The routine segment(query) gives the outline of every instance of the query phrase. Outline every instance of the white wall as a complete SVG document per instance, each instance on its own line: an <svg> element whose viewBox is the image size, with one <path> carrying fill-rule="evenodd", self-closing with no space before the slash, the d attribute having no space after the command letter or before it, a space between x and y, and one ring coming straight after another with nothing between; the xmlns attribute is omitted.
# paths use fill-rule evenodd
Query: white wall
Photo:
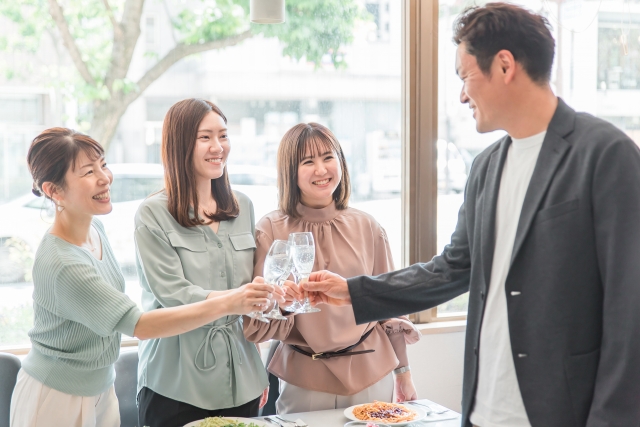
<svg viewBox="0 0 640 427"><path fill-rule="evenodd" d="M446 333L426 333L432 331L424 331L422 338L418 343L408 346L409 359L412 371L412 375L418 394L418 398L426 398L460 413L461 408L463 365L465 332L461 331Z"/></svg>

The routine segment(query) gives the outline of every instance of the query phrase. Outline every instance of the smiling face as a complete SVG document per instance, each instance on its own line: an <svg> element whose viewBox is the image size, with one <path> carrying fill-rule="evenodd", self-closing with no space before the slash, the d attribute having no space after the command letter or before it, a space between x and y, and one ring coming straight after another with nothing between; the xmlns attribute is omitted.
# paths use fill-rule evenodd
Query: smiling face
<svg viewBox="0 0 640 427"><path fill-rule="evenodd" d="M66 171L64 188L57 188L52 195L54 200L64 207L63 213L71 214L75 216L96 215L102 215L110 213L112 209L110 194L110 186L113 180L113 176L103 157L93 160L85 153L81 151L72 166Z"/></svg>
<svg viewBox="0 0 640 427"><path fill-rule="evenodd" d="M230 150L230 145L226 125L222 117L214 112L209 112L201 121L198 128L197 137L193 155L194 170L198 180L210 180L220 178L223 174L226 163Z"/></svg>
<svg viewBox="0 0 640 427"><path fill-rule="evenodd" d="M342 176L342 170L337 156L335 152L327 148L323 149L323 144L307 144L307 150L304 156L298 164L297 184L300 191L300 200L302 204L309 207L318 208L326 207L333 202L333 194L340 184ZM313 145L317 146L318 150L312 150Z"/></svg>
<svg viewBox="0 0 640 427"><path fill-rule="evenodd" d="M460 98L461 103L468 104L473 111L473 116L476 121L476 128L478 132L483 133L501 129L502 107L505 94L505 85L501 77L502 71L499 62L495 59L490 74L483 73L479 66L475 57L466 51L465 43L460 43L457 48L456 63L456 72L463 82Z"/></svg>

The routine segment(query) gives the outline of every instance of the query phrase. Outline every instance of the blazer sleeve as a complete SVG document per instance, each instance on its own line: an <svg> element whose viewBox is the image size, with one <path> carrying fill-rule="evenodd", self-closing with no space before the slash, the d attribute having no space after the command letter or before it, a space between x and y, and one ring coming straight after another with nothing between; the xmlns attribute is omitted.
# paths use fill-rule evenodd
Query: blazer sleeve
<svg viewBox="0 0 640 427"><path fill-rule="evenodd" d="M399 362L397 368L409 365L407 350L406 345L416 343L420 338L420 334L407 317L399 318L386 319L379 322L387 336ZM375 249L373 275L379 275L394 270L394 264L387 235L383 227L379 226L379 230L377 238L375 242Z"/></svg>
<svg viewBox="0 0 640 427"><path fill-rule="evenodd" d="M459 212L457 225L450 242L440 254L427 263L418 263L404 269L374 276L358 276L347 280L356 322L360 324L421 311L441 304L469 290L471 263L465 211L465 202Z"/></svg>
<svg viewBox="0 0 640 427"><path fill-rule="evenodd" d="M640 418L640 310L640 263L637 258L640 253L640 150L631 140L621 138L607 146L600 156L595 169L592 188L593 210L597 255L603 288L602 336L599 361L592 403L586 427L614 426L618 427L638 425Z"/></svg>

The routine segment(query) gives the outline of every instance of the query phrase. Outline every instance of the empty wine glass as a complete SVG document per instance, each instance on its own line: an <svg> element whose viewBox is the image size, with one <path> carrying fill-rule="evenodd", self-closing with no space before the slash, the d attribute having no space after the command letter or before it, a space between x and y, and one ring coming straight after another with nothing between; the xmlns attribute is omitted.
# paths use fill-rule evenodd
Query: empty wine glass
<svg viewBox="0 0 640 427"><path fill-rule="evenodd" d="M266 256L263 270L264 278L266 283L276 285L282 287L284 281L290 274L292 264L290 255L288 242L283 240L274 240ZM282 320L287 319L280 313L278 304L276 301L272 310L263 316L271 319Z"/></svg>
<svg viewBox="0 0 640 427"><path fill-rule="evenodd" d="M311 232L303 232L299 233L291 233L289 237L289 241L291 248L292 260L298 274L298 286L306 283L313 269L315 254L315 248L313 236ZM304 291L304 299L301 307L295 313L312 313L322 311L319 309L311 306L309 300L307 291Z"/></svg>

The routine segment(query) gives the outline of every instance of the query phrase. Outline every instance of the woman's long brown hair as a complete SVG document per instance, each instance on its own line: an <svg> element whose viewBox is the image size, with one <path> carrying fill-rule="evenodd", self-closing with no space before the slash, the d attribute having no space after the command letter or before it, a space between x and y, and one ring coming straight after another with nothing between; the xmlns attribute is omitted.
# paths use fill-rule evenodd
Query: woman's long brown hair
<svg viewBox="0 0 640 427"><path fill-rule="evenodd" d="M332 195L338 210L347 209L351 190L350 178L344 153L335 135L326 127L317 123L299 123L286 132L279 145L277 156L277 179L279 206L281 212L293 218L300 218L297 208L301 196L298 184L298 168L302 159L310 153L316 157L329 150L335 153L342 169L342 180Z"/></svg>
<svg viewBox="0 0 640 427"><path fill-rule="evenodd" d="M211 112L218 114L227 124L227 119L219 108L210 101L192 98L180 101L172 106L167 113L163 123L161 152L165 173L165 188L168 198L168 209L170 213L178 223L185 227L191 227L203 224L198 217L199 203L193 161L194 148L196 143L198 127L205 116ZM231 189L226 166L221 177L211 180L211 193L217 205L216 213L204 213L210 221L222 221L234 218L239 215L239 205ZM190 215L189 210L192 205L194 214Z"/></svg>

